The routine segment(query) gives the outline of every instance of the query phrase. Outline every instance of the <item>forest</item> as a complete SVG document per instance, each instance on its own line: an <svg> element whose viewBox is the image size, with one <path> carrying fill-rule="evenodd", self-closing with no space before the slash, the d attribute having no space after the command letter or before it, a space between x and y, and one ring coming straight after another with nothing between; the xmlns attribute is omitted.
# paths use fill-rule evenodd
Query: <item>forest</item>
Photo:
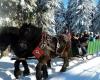
<svg viewBox="0 0 100 80"><path fill-rule="evenodd" d="M64 6L64 4L62 0L0 0L0 27L6 26L10 26L19 27L24 23L31 23L37 26L38 27L43 27L43 30L47 31L49 34L54 35L62 32L64 28L65 27L69 29L71 31L73 31L77 33L82 32L85 30L95 32L100 32L100 0L99 0L97 5L96 3L95 5L94 0L68 0L68 4L66 9Z"/></svg>

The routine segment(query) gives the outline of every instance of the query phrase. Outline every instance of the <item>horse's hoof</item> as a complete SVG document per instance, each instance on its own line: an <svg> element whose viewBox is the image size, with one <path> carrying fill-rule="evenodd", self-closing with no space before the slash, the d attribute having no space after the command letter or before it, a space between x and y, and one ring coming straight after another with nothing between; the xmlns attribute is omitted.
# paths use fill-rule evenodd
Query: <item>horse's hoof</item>
<svg viewBox="0 0 100 80"><path fill-rule="evenodd" d="M48 78L48 76L44 77L43 76L43 80L47 80Z"/></svg>
<svg viewBox="0 0 100 80"><path fill-rule="evenodd" d="M14 73L15 78L18 79L22 72L23 71L17 70L15 70Z"/></svg>
<svg viewBox="0 0 100 80"><path fill-rule="evenodd" d="M24 71L23 74L23 76L27 76L31 74L30 73L29 71Z"/></svg>
<svg viewBox="0 0 100 80"><path fill-rule="evenodd" d="M48 68L51 68L51 65L47 65Z"/></svg>
<svg viewBox="0 0 100 80"><path fill-rule="evenodd" d="M65 72L66 70L66 68L63 68L59 71L61 72Z"/></svg>
<svg viewBox="0 0 100 80"><path fill-rule="evenodd" d="M43 78L43 80L47 80L47 78Z"/></svg>

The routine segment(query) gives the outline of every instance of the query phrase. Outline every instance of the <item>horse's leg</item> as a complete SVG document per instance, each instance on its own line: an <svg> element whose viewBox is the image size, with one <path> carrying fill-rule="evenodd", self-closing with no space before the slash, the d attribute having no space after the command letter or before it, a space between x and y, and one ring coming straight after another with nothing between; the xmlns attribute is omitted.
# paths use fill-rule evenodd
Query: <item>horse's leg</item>
<svg viewBox="0 0 100 80"><path fill-rule="evenodd" d="M29 75L30 71L29 70L28 65L26 61L27 60L21 60L22 64L23 64L24 70L23 75L26 76L24 75Z"/></svg>
<svg viewBox="0 0 100 80"><path fill-rule="evenodd" d="M42 80L43 77L45 79L48 78L47 65L41 62L39 62L36 67L36 79L38 80Z"/></svg>
<svg viewBox="0 0 100 80"><path fill-rule="evenodd" d="M47 65L45 64L44 63L42 67L43 75L44 80L48 78L48 76Z"/></svg>
<svg viewBox="0 0 100 80"><path fill-rule="evenodd" d="M44 55L44 57L41 62L43 65L42 66L43 76L44 80L48 78L48 75L47 66L48 68L47 63L49 63L49 67L51 67L50 60L51 62L51 60L49 55Z"/></svg>
<svg viewBox="0 0 100 80"><path fill-rule="evenodd" d="M14 75L16 78L17 80L20 74L21 76L21 72L19 67L20 63L20 60L16 60L14 64L15 69L14 70Z"/></svg>
<svg viewBox="0 0 100 80"><path fill-rule="evenodd" d="M66 70L69 65L69 61L67 57L63 57L63 65L60 71L61 72L65 72Z"/></svg>
<svg viewBox="0 0 100 80"><path fill-rule="evenodd" d="M39 58L39 62L36 67L36 76L37 80L42 80L42 76L44 79L48 78L47 65L47 60L48 62L47 57L48 56L44 55Z"/></svg>
<svg viewBox="0 0 100 80"><path fill-rule="evenodd" d="M41 69L42 71L42 63L39 62L36 66L35 71L36 69L36 80L41 80L42 78L43 73L42 73Z"/></svg>
<svg viewBox="0 0 100 80"><path fill-rule="evenodd" d="M82 57L83 61L85 56L87 60L88 59L87 52L87 51L86 47L81 47L83 55L82 53Z"/></svg>
<svg viewBox="0 0 100 80"><path fill-rule="evenodd" d="M67 68L69 65L69 51L70 51L69 47L65 46L65 48L63 50L62 57L63 61L63 65L60 71L61 72L65 72Z"/></svg>
<svg viewBox="0 0 100 80"><path fill-rule="evenodd" d="M51 60L50 58L47 62L47 65L50 69L51 67Z"/></svg>

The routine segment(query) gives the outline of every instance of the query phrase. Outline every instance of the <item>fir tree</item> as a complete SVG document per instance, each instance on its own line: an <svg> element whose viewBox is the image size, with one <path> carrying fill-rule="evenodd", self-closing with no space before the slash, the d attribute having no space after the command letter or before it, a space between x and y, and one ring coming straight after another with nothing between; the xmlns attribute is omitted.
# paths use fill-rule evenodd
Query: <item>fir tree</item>
<svg viewBox="0 0 100 80"><path fill-rule="evenodd" d="M100 32L100 0L99 1L97 5L97 9L96 7L94 18L93 20L92 31L94 32L98 32L96 31Z"/></svg>
<svg viewBox="0 0 100 80"><path fill-rule="evenodd" d="M57 34L61 33L63 29L64 26L65 28L65 10L64 5L62 1L63 0L58 0L57 4L58 2L58 4L55 9L55 27Z"/></svg>
<svg viewBox="0 0 100 80"><path fill-rule="evenodd" d="M76 32L80 32L86 30L88 30L88 32L92 24L92 22L94 11L93 12L94 8L94 4L92 0L69 0L68 11L67 9L66 18L68 23L71 29Z"/></svg>
<svg viewBox="0 0 100 80"><path fill-rule="evenodd" d="M45 4L44 6L43 4L44 10L40 9L42 10L40 15L42 16L38 19L42 19L38 21L43 21L41 23L41 26L43 26L43 30L47 32L47 33L51 35L55 35L56 34L55 29L55 21L54 17L55 13L56 1L58 0L45 0L46 1ZM43 3L44 0L42 1ZM44 11L44 12L43 13L43 11ZM40 23L41 22L39 22L39 23Z"/></svg>

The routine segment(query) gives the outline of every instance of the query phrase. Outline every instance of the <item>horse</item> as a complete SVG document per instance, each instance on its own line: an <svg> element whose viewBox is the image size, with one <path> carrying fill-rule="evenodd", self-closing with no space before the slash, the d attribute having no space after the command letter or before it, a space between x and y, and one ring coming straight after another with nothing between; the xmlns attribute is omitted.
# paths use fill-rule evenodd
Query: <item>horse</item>
<svg viewBox="0 0 100 80"><path fill-rule="evenodd" d="M63 59L63 65L60 71L61 72L65 72L67 68L69 65L69 59L68 61L69 57L68 59L69 56L71 45L70 46L71 43L69 39L68 40L68 35L62 36L65 34L57 36L52 36L47 33L46 32L44 36L41 36L44 38L41 39L41 43L40 43L42 47L43 51L44 49L45 54L40 57L39 62L36 67L36 76L37 80L41 80L43 75L44 79L46 79L48 76L47 68L49 68L47 67L51 68L51 62L52 58L58 57L58 56ZM60 46L58 49L57 45L59 42ZM65 40L64 37L67 36L67 37Z"/></svg>
<svg viewBox="0 0 100 80"><path fill-rule="evenodd" d="M58 39L59 41L60 46L57 51L59 54L60 52L60 55L63 60L63 65L60 71L61 72L65 72L67 68L69 65L69 60L71 52L71 38L70 33L66 33L68 34L63 34L59 35Z"/></svg>
<svg viewBox="0 0 100 80"><path fill-rule="evenodd" d="M19 35L17 39L14 43L11 43L11 48L14 52L14 53L17 57L17 59L14 64L15 69L14 72L15 77L18 78L20 74L20 68L19 67L20 63L22 63L24 68L23 74L25 75L29 75L30 73L27 62L26 61L27 58L30 57L34 56L33 54L32 56L32 51L38 46L41 40L42 34L41 36L42 30L42 28L39 28L31 24L23 24L19 30Z"/></svg>
<svg viewBox="0 0 100 80"><path fill-rule="evenodd" d="M63 59L63 65L60 71L61 72L65 72L67 68L69 65L69 57L71 45L71 42L69 38L69 34L63 34L55 36L54 37L47 34L47 38L45 42L46 42L46 46L44 50L47 52L45 53L48 53L50 59L49 59L47 63L48 67L51 67L51 62L52 58L54 58L58 56ZM57 44L59 44L60 45L58 49ZM66 36L66 40L65 38Z"/></svg>
<svg viewBox="0 0 100 80"><path fill-rule="evenodd" d="M20 72L21 72L19 67L20 63L22 63L24 68L23 74L26 75L30 74L29 73L29 70L28 65L26 61L26 60L28 57L32 57L33 55L32 56L32 51L36 48L41 40L41 38L42 28L39 28L31 24L27 24L25 23L20 27L22 28L10 27L4 27L0 28L0 44L1 56L1 58L3 54L2 52L10 45L11 50L13 50L13 51L16 56L17 57L15 62L14 65L15 69L14 70L14 74L17 79L20 74Z"/></svg>

